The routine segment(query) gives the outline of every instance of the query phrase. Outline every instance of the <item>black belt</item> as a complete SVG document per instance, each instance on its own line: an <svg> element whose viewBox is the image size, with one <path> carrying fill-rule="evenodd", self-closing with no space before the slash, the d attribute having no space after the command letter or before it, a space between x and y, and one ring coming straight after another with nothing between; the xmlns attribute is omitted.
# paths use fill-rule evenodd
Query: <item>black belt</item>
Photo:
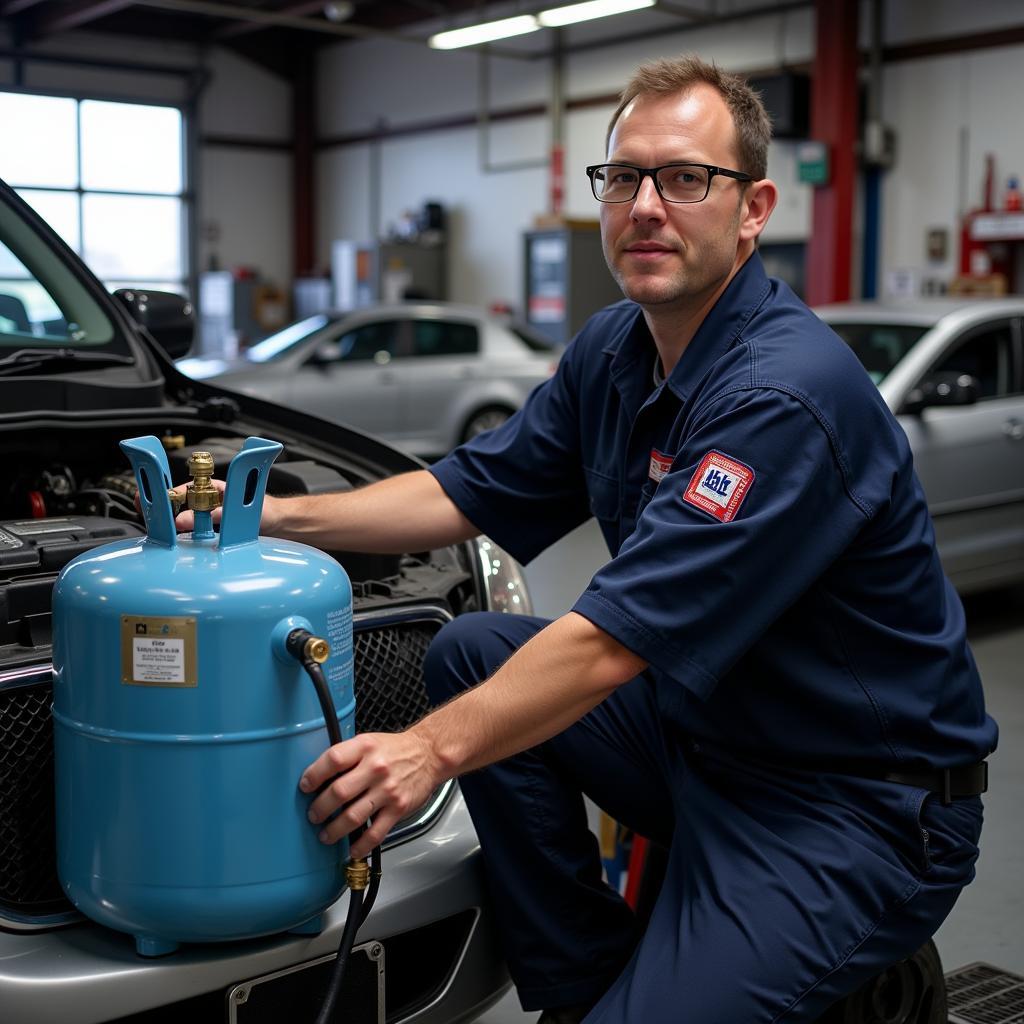
<svg viewBox="0 0 1024 1024"><path fill-rule="evenodd" d="M883 776L884 780L919 788L941 795L943 804L947 806L955 799L976 796L986 792L988 788L988 765L986 760L975 764L948 769L939 769L917 772L898 772L888 773Z"/></svg>

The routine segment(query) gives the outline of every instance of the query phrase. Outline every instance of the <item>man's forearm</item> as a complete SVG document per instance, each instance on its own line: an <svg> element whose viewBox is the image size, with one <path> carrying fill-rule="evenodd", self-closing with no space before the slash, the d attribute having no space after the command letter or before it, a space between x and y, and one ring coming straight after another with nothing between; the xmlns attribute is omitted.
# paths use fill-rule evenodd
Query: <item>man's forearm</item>
<svg viewBox="0 0 1024 1024"><path fill-rule="evenodd" d="M472 771L536 745L564 730L612 693L617 687L645 670L647 663L583 617L571 612L550 624L521 648L485 682L428 715L409 731L417 734L439 760L439 774L449 778Z"/></svg>
<svg viewBox="0 0 1024 1024"><path fill-rule="evenodd" d="M380 553L398 553L436 548L476 536L479 532L462 514L430 472L419 470L387 479L355 491L288 498L266 498L261 528L265 534L300 541L328 549Z"/></svg>

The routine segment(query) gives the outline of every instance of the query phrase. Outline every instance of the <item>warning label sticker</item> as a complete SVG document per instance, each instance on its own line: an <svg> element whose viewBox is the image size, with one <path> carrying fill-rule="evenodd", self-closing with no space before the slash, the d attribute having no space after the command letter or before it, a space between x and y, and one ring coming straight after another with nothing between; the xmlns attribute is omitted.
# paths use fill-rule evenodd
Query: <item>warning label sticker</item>
<svg viewBox="0 0 1024 1024"><path fill-rule="evenodd" d="M133 675L135 679L143 681L184 684L184 641L177 639L133 638Z"/></svg>
<svg viewBox="0 0 1024 1024"><path fill-rule="evenodd" d="M196 619L189 617L162 617L122 615L121 623L122 683L129 685L183 687L197 686L196 663Z"/></svg>

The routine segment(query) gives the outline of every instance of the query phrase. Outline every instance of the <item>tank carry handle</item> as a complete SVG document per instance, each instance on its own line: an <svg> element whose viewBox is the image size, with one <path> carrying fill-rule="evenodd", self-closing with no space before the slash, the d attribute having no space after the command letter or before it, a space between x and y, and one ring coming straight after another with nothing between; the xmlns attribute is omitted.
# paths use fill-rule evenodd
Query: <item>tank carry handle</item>
<svg viewBox="0 0 1024 1024"><path fill-rule="evenodd" d="M172 487L167 455L160 441L154 436L141 436L120 441L120 447L131 463L139 491L139 499L149 540L164 547L173 548L177 546L177 533L168 490Z"/></svg>
<svg viewBox="0 0 1024 1024"><path fill-rule="evenodd" d="M258 437L250 437L244 443L241 450L231 461L227 470L220 530L219 549L224 550L248 544L258 539L260 520L270 467L283 449L283 444Z"/></svg>

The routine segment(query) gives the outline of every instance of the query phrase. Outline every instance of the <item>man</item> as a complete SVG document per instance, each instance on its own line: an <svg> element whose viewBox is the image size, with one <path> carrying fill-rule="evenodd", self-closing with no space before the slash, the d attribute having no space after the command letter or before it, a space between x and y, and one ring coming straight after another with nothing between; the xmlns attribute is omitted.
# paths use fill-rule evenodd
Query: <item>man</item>
<svg viewBox="0 0 1024 1024"><path fill-rule="evenodd" d="M427 657L427 685L441 707L402 734L361 736L325 751L300 780L307 793L338 776L311 804L311 821L323 824L322 841L333 843L373 813L373 827L352 846L361 856L443 779L459 776L481 840L510 966L524 1008L545 1010L542 1020L706 1024L816 1020L832 1002L921 945L937 928L972 875L981 821L982 761L997 741L964 634L963 609L940 569L930 522L905 438L854 356L785 286L766 277L754 245L777 200L765 167L770 128L761 103L742 81L692 58L641 67L611 121L605 164L589 167L607 260L627 299L594 316L520 414L431 467L348 494L266 501L264 531L339 549L394 551L429 548L486 533L525 561L593 514L612 554L569 613L550 623L516 616L464 615L440 633ZM622 823L668 847L667 874L647 929L639 936L630 909L602 882L595 841L586 829L581 790Z"/></svg>

